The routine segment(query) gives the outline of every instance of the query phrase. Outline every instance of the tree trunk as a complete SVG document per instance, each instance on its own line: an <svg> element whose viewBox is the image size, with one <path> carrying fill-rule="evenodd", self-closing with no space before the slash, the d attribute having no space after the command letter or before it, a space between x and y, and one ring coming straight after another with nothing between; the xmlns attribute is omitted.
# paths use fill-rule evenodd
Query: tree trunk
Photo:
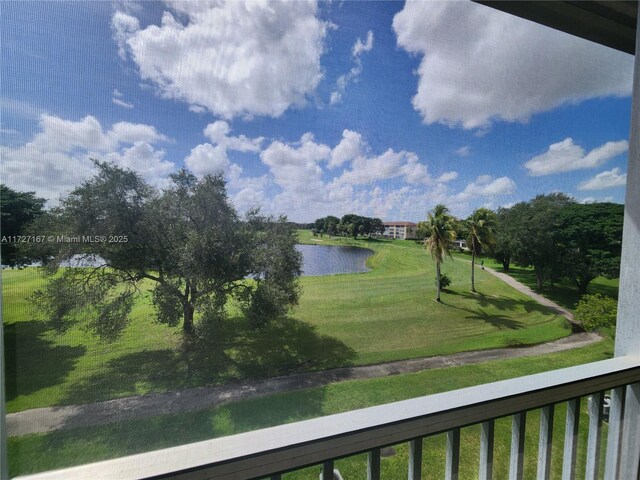
<svg viewBox="0 0 640 480"><path fill-rule="evenodd" d="M541 269L535 268L534 267L535 277L536 275L537 288L539 291L542 290L543 285L544 281L544 274Z"/></svg>
<svg viewBox="0 0 640 480"><path fill-rule="evenodd" d="M436 274L437 292L437 296L436 301L441 302L440 294L441 292L441 284L440 280L441 276L440 267L440 262L436 262Z"/></svg>
<svg viewBox="0 0 640 480"><path fill-rule="evenodd" d="M582 277L580 278L579 278L577 282L576 281L578 288L578 293L582 295L587 293L587 288L590 283L592 279L593 278L587 277Z"/></svg>
<svg viewBox="0 0 640 480"><path fill-rule="evenodd" d="M186 302L184 305L183 314L183 329L184 333L191 334L193 331L194 306L191 302L190 302Z"/></svg>
<svg viewBox="0 0 640 480"><path fill-rule="evenodd" d="M475 287L475 252L473 249L472 251L471 273L471 291L475 293L476 292Z"/></svg>

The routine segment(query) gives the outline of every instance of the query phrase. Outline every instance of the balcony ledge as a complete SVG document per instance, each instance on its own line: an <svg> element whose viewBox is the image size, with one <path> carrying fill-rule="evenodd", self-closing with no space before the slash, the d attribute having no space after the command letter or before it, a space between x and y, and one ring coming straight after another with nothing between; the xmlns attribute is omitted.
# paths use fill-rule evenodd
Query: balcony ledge
<svg viewBox="0 0 640 480"><path fill-rule="evenodd" d="M48 480L53 479L80 480L160 478L193 479L243 479L264 476L362 452L478 423L640 381L640 358L628 356L481 385L259 430L66 469L19 477L22 480Z"/></svg>

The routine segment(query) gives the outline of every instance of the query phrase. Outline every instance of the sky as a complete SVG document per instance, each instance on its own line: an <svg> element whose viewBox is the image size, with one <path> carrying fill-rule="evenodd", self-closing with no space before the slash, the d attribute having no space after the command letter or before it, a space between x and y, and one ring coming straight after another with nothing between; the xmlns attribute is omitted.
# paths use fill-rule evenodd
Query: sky
<svg viewBox="0 0 640 480"><path fill-rule="evenodd" d="M503 208L543 193L564 192L581 202L624 201L633 65L632 56L469 2L282 2L256 1L138 2L5 2L0 19L2 50L0 180L18 191L33 191L51 206L95 173L91 157L134 170L159 189L168 187L170 174L183 166L199 176L223 171L231 201L241 213L256 206L269 214L283 214L295 222L309 222L322 216L355 213L393 221L421 221L436 204L445 203L456 216L465 217L478 207Z"/></svg>

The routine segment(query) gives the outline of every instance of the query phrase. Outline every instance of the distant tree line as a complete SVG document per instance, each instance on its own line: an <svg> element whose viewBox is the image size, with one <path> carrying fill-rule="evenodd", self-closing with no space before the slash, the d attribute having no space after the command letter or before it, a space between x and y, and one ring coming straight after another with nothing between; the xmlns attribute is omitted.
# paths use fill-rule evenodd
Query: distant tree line
<svg viewBox="0 0 640 480"><path fill-rule="evenodd" d="M521 266L533 268L539 289L547 282L553 283L563 278L571 280L581 294L586 293L589 283L598 276L613 278L619 276L624 212L624 205L611 203L595 203L581 204L564 194L557 193L538 196L526 202L521 202L509 208L501 208L496 213L499 226L496 230L495 241L491 251L495 259L502 263L504 270L508 271L511 262Z"/></svg>
<svg viewBox="0 0 640 480"><path fill-rule="evenodd" d="M4 185L0 185L0 217L1 221L0 230L2 240L0 253L2 265L11 266L18 266L30 263L32 259L23 249L17 248L20 244L20 237L25 236L27 226L44 213L45 198L38 198L34 192L18 192Z"/></svg>
<svg viewBox="0 0 640 480"><path fill-rule="evenodd" d="M538 289L542 289L545 284L567 279L575 284L579 293L584 295L591 281L599 276L614 278L619 275L624 211L624 205L609 203L594 203L582 204L562 193L539 195L528 201L518 203L508 208L500 208L495 212L485 208L476 209L467 219L461 220L452 216L446 206L438 204L428 216L427 221L418 223L418 232L436 264L438 292L436 299L440 299L440 283L439 278L440 264L449 253L455 239L464 239L472 256L471 269L471 290L475 291L475 268L476 258L483 253L490 255L502 264L504 270L508 271L512 263L522 267L531 267L535 275Z"/></svg>
<svg viewBox="0 0 640 480"><path fill-rule="evenodd" d="M309 224L308 227L315 235L343 236L356 238L359 236L370 236L381 235L384 231L384 225L381 219L362 216L354 214L347 214L340 218L333 216L329 216L316 219L313 223Z"/></svg>

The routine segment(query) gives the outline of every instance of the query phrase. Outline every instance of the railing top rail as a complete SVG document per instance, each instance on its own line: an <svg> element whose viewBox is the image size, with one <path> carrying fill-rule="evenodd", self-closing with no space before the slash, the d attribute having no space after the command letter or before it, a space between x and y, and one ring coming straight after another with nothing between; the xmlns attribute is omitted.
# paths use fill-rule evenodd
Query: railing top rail
<svg viewBox="0 0 640 480"><path fill-rule="evenodd" d="M158 478L203 479L239 479L263 476L320 462L327 458L337 458L404 441L508 415L623 385L640 381L640 359L633 357L619 357L611 359L427 396L249 432L65 469L20 477L21 480L48 480L52 479L79 480Z"/></svg>

